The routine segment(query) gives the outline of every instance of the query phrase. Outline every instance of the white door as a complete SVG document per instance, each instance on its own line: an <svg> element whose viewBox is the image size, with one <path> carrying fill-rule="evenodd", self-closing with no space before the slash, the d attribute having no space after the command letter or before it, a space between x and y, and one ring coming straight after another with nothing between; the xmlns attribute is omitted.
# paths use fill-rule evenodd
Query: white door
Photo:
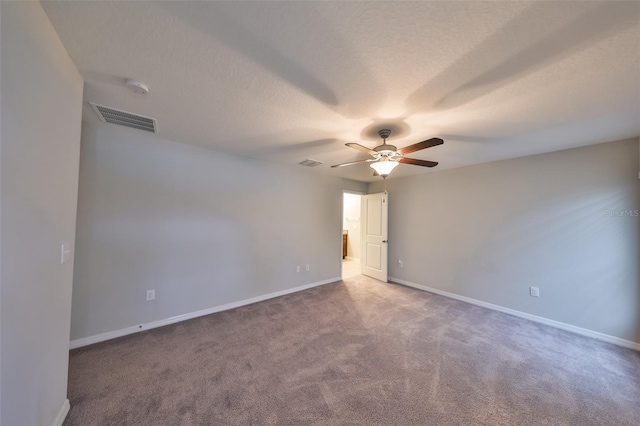
<svg viewBox="0 0 640 426"><path fill-rule="evenodd" d="M376 193L362 196L362 210L361 208L363 245L362 258L362 273L366 275L384 282L388 282L388 269L387 271L388 251L387 241L388 197L383 193Z"/></svg>

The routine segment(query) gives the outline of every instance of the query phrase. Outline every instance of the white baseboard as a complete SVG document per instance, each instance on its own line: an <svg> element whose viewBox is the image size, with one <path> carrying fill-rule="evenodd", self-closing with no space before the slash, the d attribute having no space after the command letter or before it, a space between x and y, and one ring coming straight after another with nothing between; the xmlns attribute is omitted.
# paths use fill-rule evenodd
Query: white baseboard
<svg viewBox="0 0 640 426"><path fill-rule="evenodd" d="M198 317L247 305L312 288L318 286L340 281L340 277L329 279L312 283L243 300L180 315L160 320L95 335L70 341L70 349L73 349L120 337L138 332L168 325Z"/></svg>
<svg viewBox="0 0 640 426"><path fill-rule="evenodd" d="M68 399L65 399L52 425L53 426L62 426L65 419L70 409L70 404Z"/></svg>
<svg viewBox="0 0 640 426"><path fill-rule="evenodd" d="M515 310L475 299L470 298L452 293L418 284L397 278L390 277L389 280L396 283L461 301L486 308L554 327L577 334L601 340L615 345L640 351L640 343L635 342L598 332L557 321Z"/></svg>

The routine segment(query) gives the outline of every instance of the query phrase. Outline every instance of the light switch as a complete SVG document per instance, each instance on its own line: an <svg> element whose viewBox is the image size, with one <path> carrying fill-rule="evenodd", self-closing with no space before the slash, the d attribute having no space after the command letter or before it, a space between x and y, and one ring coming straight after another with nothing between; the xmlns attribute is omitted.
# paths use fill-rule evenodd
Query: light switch
<svg viewBox="0 0 640 426"><path fill-rule="evenodd" d="M71 243L63 243L61 246L61 264L63 264L69 261L71 257L72 249Z"/></svg>

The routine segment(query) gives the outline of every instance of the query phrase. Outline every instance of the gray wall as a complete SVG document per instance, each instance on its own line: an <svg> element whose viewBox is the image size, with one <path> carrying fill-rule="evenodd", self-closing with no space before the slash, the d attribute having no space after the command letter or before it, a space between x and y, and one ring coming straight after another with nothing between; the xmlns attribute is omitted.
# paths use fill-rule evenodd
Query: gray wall
<svg viewBox="0 0 640 426"><path fill-rule="evenodd" d="M390 276L411 282L633 341L640 342L640 218L636 216L613 216L609 213L639 209L638 140L634 139L503 161L388 181L389 201ZM528 295L529 286L540 287L541 298L533 298ZM369 193L382 191L381 183L370 184ZM404 262L403 269L398 266L398 259Z"/></svg>
<svg viewBox="0 0 640 426"><path fill-rule="evenodd" d="M71 340L79 339L271 293L340 276L341 267L342 189L365 191L365 184L324 176L301 167L274 165L162 139L136 131L83 122L78 210L77 249L73 295ZM146 289L156 289L156 301L145 302ZM311 272L305 272L303 264L311 263ZM296 273L296 265L302 265L302 272Z"/></svg>
<svg viewBox="0 0 640 426"><path fill-rule="evenodd" d="M2 214L0 322L1 326L1 425L52 425L66 400L71 294L73 261L60 265L60 244L64 241L74 242L78 175L82 95L82 80L38 2L1 2L1 59L2 63L1 88L1 200Z"/></svg>

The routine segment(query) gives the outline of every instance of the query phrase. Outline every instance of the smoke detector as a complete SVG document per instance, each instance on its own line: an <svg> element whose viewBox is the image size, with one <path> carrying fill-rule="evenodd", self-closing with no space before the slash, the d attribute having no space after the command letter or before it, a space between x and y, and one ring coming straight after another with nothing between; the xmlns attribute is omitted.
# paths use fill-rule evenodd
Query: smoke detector
<svg viewBox="0 0 640 426"><path fill-rule="evenodd" d="M140 94L148 94L149 92L149 86L146 84L140 81L133 79L127 79L125 82L126 87L128 88L135 93Z"/></svg>

